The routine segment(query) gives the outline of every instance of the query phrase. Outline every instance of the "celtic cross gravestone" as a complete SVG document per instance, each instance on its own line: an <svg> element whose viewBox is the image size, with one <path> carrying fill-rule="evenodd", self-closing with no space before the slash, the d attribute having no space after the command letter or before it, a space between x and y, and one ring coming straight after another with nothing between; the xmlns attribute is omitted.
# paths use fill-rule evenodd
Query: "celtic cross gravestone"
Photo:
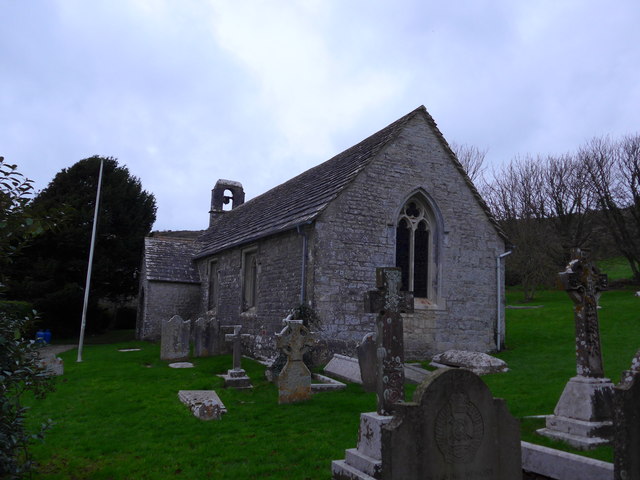
<svg viewBox="0 0 640 480"><path fill-rule="evenodd" d="M281 332L276 335L276 345L287 357L287 362L278 377L279 403L293 403L309 399L311 395L311 373L304 363L303 356L316 342L316 337L304 325L302 320L296 320L288 317L283 320L284 326Z"/></svg>
<svg viewBox="0 0 640 480"><path fill-rule="evenodd" d="M588 449L610 443L613 433L612 417L613 413L613 382L604 376L598 318L598 301L600 294L607 286L607 277L599 272L590 260L586 251L579 249L572 249L571 260L565 270L559 274L560 281L574 304L575 337L576 347L576 367L577 375L569 380L554 410L554 415L547 417L546 428L537 431L542 435L564 441L577 448Z"/></svg>

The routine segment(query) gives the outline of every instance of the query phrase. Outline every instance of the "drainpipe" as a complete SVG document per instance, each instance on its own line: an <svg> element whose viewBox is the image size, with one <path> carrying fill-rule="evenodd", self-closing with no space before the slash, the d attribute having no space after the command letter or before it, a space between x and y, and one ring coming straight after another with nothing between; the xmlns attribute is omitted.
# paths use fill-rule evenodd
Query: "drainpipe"
<svg viewBox="0 0 640 480"><path fill-rule="evenodd" d="M300 304L304 306L306 299L306 280L307 260L308 240L307 233L302 230L303 225L299 225L296 227L299 235L301 235L303 240L302 249L301 276Z"/></svg>
<svg viewBox="0 0 640 480"><path fill-rule="evenodd" d="M496 266L497 288L497 317L496 340L496 351L500 352L502 329L501 331L502 320L504 316L503 314L502 295L501 268L501 260L512 253L512 249L501 254L496 257Z"/></svg>

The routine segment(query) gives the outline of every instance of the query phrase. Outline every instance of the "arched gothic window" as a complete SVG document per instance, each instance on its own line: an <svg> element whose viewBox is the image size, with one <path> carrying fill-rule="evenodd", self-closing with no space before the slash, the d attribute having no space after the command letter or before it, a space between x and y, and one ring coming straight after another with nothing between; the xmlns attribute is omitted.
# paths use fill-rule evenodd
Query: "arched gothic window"
<svg viewBox="0 0 640 480"><path fill-rule="evenodd" d="M397 224L396 233L396 266L402 269L402 289L414 292L415 298L422 298L433 299L434 295L432 281L435 271L433 246L435 229L435 221L430 210L422 200L416 196L407 201L400 213Z"/></svg>

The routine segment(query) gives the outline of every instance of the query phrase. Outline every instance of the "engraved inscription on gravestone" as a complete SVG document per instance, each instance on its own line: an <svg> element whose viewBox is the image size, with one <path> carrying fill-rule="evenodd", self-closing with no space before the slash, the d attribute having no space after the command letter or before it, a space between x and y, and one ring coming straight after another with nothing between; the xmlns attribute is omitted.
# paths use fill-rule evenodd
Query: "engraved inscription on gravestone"
<svg viewBox="0 0 640 480"><path fill-rule="evenodd" d="M439 370L417 388L412 402L398 404L392 421L382 428L382 477L386 480L442 480L475 479L509 480L522 477L519 425L516 419L510 415L503 400L493 398L488 388L478 376L466 369Z"/></svg>

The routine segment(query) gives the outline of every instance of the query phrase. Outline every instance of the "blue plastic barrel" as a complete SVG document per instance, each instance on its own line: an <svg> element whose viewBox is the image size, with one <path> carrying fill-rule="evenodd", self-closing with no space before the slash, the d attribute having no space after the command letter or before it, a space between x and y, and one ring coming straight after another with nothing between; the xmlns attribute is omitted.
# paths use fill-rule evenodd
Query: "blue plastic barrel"
<svg viewBox="0 0 640 480"><path fill-rule="evenodd" d="M43 330L38 330L36 334L36 342L39 343L46 343L45 336L45 332L41 331Z"/></svg>
<svg viewBox="0 0 640 480"><path fill-rule="evenodd" d="M49 344L51 343L52 335L51 331L48 329L46 329L44 333L44 339L45 343Z"/></svg>

